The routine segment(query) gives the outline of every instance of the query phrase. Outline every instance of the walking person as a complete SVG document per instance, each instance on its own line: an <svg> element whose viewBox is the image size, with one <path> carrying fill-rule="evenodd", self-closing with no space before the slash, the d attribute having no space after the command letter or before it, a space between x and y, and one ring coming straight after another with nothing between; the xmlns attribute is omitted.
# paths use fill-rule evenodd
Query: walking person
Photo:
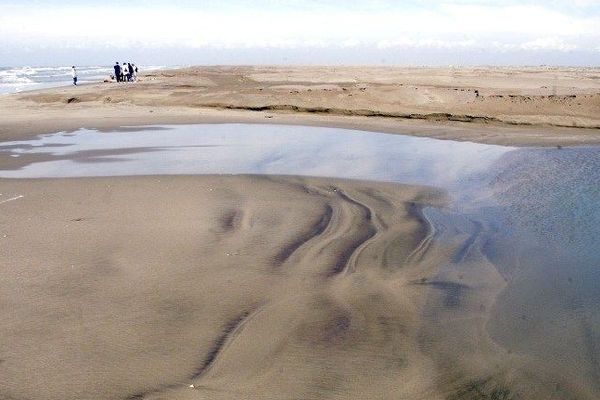
<svg viewBox="0 0 600 400"><path fill-rule="evenodd" d="M122 80L122 75L121 68L119 62L115 62L117 63L114 66L115 78L117 82L121 82Z"/></svg>
<svg viewBox="0 0 600 400"><path fill-rule="evenodd" d="M129 74L129 79L130 81L134 81L134 69L131 63L127 63L128 70Z"/></svg>
<svg viewBox="0 0 600 400"><path fill-rule="evenodd" d="M75 66L72 66L72 73L73 83L76 87L78 78L77 75L77 71Z"/></svg>

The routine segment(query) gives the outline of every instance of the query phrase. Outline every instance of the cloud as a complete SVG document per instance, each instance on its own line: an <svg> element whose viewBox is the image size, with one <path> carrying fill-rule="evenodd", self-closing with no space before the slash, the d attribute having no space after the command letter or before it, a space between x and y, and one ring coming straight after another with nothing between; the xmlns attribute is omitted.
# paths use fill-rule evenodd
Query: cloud
<svg viewBox="0 0 600 400"><path fill-rule="evenodd" d="M332 44L351 41L374 44L383 41L398 41L409 35L417 40L430 41L440 40L449 35L462 35L464 40L472 40L482 36L518 35L540 37L555 35L562 37L580 35L598 35L599 17L572 17L537 6L517 6L499 7L446 4L434 9L419 8L404 12L397 11L385 12L376 10L366 13L341 10L302 11L272 10L231 12L156 8L146 9L125 6L120 8L100 7L84 7L33 9L20 7L8 8L0 17L0 34L10 42L40 43L51 42L74 46L78 43L120 45L125 35L129 40L153 46L185 43L191 47L214 46L262 46L266 43L281 43L318 42Z"/></svg>
<svg viewBox="0 0 600 400"><path fill-rule="evenodd" d="M325 0L311 1L289 0L257 0L253 2L206 0L200 7L196 1L173 0L170 4L163 0L96 1L90 0L58 4L54 1L40 0L33 2L24 0L19 3L3 4L0 16L0 52L43 49L73 49L95 51L101 49L150 49L181 48L190 50L241 49L342 49L369 48L379 51L410 49L429 51L478 51L482 49L499 52L532 51L544 52L595 51L600 41L600 1L584 0L563 1L515 0L498 1L478 0L447 0L443 2L428 0L393 1L389 0L357 1Z"/></svg>
<svg viewBox="0 0 600 400"><path fill-rule="evenodd" d="M544 38L540 38L530 41L521 44L519 47L524 50L545 50L568 51L572 51L578 49L578 45L567 43L562 39L555 37L548 37Z"/></svg>
<svg viewBox="0 0 600 400"><path fill-rule="evenodd" d="M377 43L377 48L381 49L410 48L433 49L448 49L471 48L476 48L478 45L477 41L473 40L456 40L458 41L435 39L425 39L417 40L407 38L399 40L391 41L387 40L383 40Z"/></svg>

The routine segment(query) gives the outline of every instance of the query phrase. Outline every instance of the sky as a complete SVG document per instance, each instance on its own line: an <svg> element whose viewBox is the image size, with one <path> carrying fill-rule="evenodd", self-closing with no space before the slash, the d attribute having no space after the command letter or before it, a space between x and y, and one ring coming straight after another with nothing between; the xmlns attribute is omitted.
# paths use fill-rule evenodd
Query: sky
<svg viewBox="0 0 600 400"><path fill-rule="evenodd" d="M76 1L24 0L0 0L0 66L77 64L82 65L104 65L125 57L141 64L167 65L216 64L370 64L399 65L577 65L600 66L600 0L520 0L493 1L483 0L417 0L401 1L383 0L363 1L341 0L200 0L80 0Z"/></svg>

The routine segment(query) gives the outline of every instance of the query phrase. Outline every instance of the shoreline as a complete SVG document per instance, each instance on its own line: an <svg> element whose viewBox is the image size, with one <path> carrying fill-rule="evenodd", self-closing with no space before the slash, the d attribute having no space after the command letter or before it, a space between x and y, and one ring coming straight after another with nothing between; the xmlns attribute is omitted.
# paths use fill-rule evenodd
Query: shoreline
<svg viewBox="0 0 600 400"><path fill-rule="evenodd" d="M299 67L200 67L183 69L154 71L141 76L141 81L133 84L102 83L31 91L0 97L0 141L19 140L41 134L85 128L96 129L110 129L130 125L160 125L206 123L257 123L333 127L461 141L514 146L564 146L600 144L600 83L589 77L580 81L567 69L551 72L565 75L565 87L544 90L547 78L538 78L542 88L532 88L520 74L534 73L513 71L516 84L500 89L489 86L509 85L510 80L497 78L494 68L475 73L468 69L458 70L417 68Z"/></svg>
<svg viewBox="0 0 600 400"><path fill-rule="evenodd" d="M449 274L447 261L471 240L463 233L449 243L430 241L435 232L422 208L444 208L450 200L444 191L429 187L360 180L264 175L206 175L69 178L0 179L3 194L10 200L0 204L5 212L3 258L10 260L0 285L3 303L12 305L16 312L6 315L1 330L9 350L3 350L1 367L6 379L0 391L12 398L69 399L95 397L152 399L189 396L190 391L216 399L236 397L259 399L281 396L321 398L336 393L345 398L416 398L447 399L494 398L498 393L542 400L557 393L556 382L561 384L560 393L593 399L593 393L545 368L525 354L515 354L492 339L485 325L506 282L492 262L476 259ZM54 357L59 363L49 372L43 362ZM24 371L36 374L36 380L23 380ZM461 307L447 303L456 295ZM460 287L465 293L453 294Z"/></svg>
<svg viewBox="0 0 600 400"><path fill-rule="evenodd" d="M0 287L0 300L10 308L0 329L7 345L0 352L0 367L5 378L0 384L0 392L10 398L71 399L98 397L153 399L204 395L215 399L237 397L260 399L286 394L295 397L471 399L517 397L546 399L558 395L594 398L595 389L576 368L567 375L494 340L487 326L498 299L509 283L495 262L484 254L455 262L454 255L487 242L475 220L462 221L450 213L433 219L423 209L442 209L452 201L448 192L435 187L356 179L323 178L288 175L147 175L74 178L0 178L0 205L3 209L0 256L8 261ZM402 109L385 96L403 94L395 69L385 69L393 83L361 83L327 82L338 75L315 68L220 68L150 73L138 85L94 84L0 97L0 141L22 140L41 134L81 129L118 130L126 126L233 123L320 126L512 146L600 145L600 129L503 124L494 113L469 122L448 120L462 108L453 95L474 97L473 88L462 91L415 82L410 91L426 91L430 97L448 96L448 114L437 111L431 101ZM367 97L348 113L348 103L332 104L350 92ZM12 158L6 153L0 159L0 169L30 162L31 156ZM409 111L421 119L401 119L392 115ZM553 108L548 94L538 94L545 107ZM542 122L565 117L536 115ZM587 110L594 109L598 96L586 103ZM588 86L577 89L592 97ZM594 114L580 120L594 123ZM265 78L272 86L260 90ZM439 236L432 221L440 222ZM282 73L288 82L281 88Z"/></svg>
<svg viewBox="0 0 600 400"><path fill-rule="evenodd" d="M392 134L447 140L516 147L542 147L600 145L600 129L592 128L568 128L564 127L523 125L517 126L493 123L477 123L444 121L434 122L417 119L397 119L390 117L347 116L283 112L249 111L203 108L190 110L184 109L174 109L162 110L156 107L142 107L136 106L134 111L126 107L109 110L93 117L79 116L60 116L63 111L48 110L43 117L30 119L25 124L23 120L9 117L0 123L0 140L4 142L27 140L41 135L63 132L71 133L79 129L112 130L134 126L213 124L266 124L336 128L368 132ZM87 111L72 107L69 112ZM482 135L483 128L489 129Z"/></svg>

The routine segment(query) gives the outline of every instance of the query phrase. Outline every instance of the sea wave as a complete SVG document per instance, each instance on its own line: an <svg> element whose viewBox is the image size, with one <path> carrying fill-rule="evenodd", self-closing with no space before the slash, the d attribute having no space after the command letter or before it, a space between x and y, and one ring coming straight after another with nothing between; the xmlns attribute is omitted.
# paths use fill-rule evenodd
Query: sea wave
<svg viewBox="0 0 600 400"><path fill-rule="evenodd" d="M13 66L11 67L0 67L0 93L12 93L27 90L63 86L71 84L71 66L61 66L57 67L41 66ZM90 82L101 82L109 77L113 71L112 65L106 66L92 65L94 66L77 66L79 82L83 83ZM150 66L138 66L142 72L147 71L160 70L168 68L178 68L174 67L158 66L154 65Z"/></svg>
<svg viewBox="0 0 600 400"><path fill-rule="evenodd" d="M14 74L3 74L1 70L0 73L0 84L30 84L35 83L32 79L25 77L18 76Z"/></svg>

